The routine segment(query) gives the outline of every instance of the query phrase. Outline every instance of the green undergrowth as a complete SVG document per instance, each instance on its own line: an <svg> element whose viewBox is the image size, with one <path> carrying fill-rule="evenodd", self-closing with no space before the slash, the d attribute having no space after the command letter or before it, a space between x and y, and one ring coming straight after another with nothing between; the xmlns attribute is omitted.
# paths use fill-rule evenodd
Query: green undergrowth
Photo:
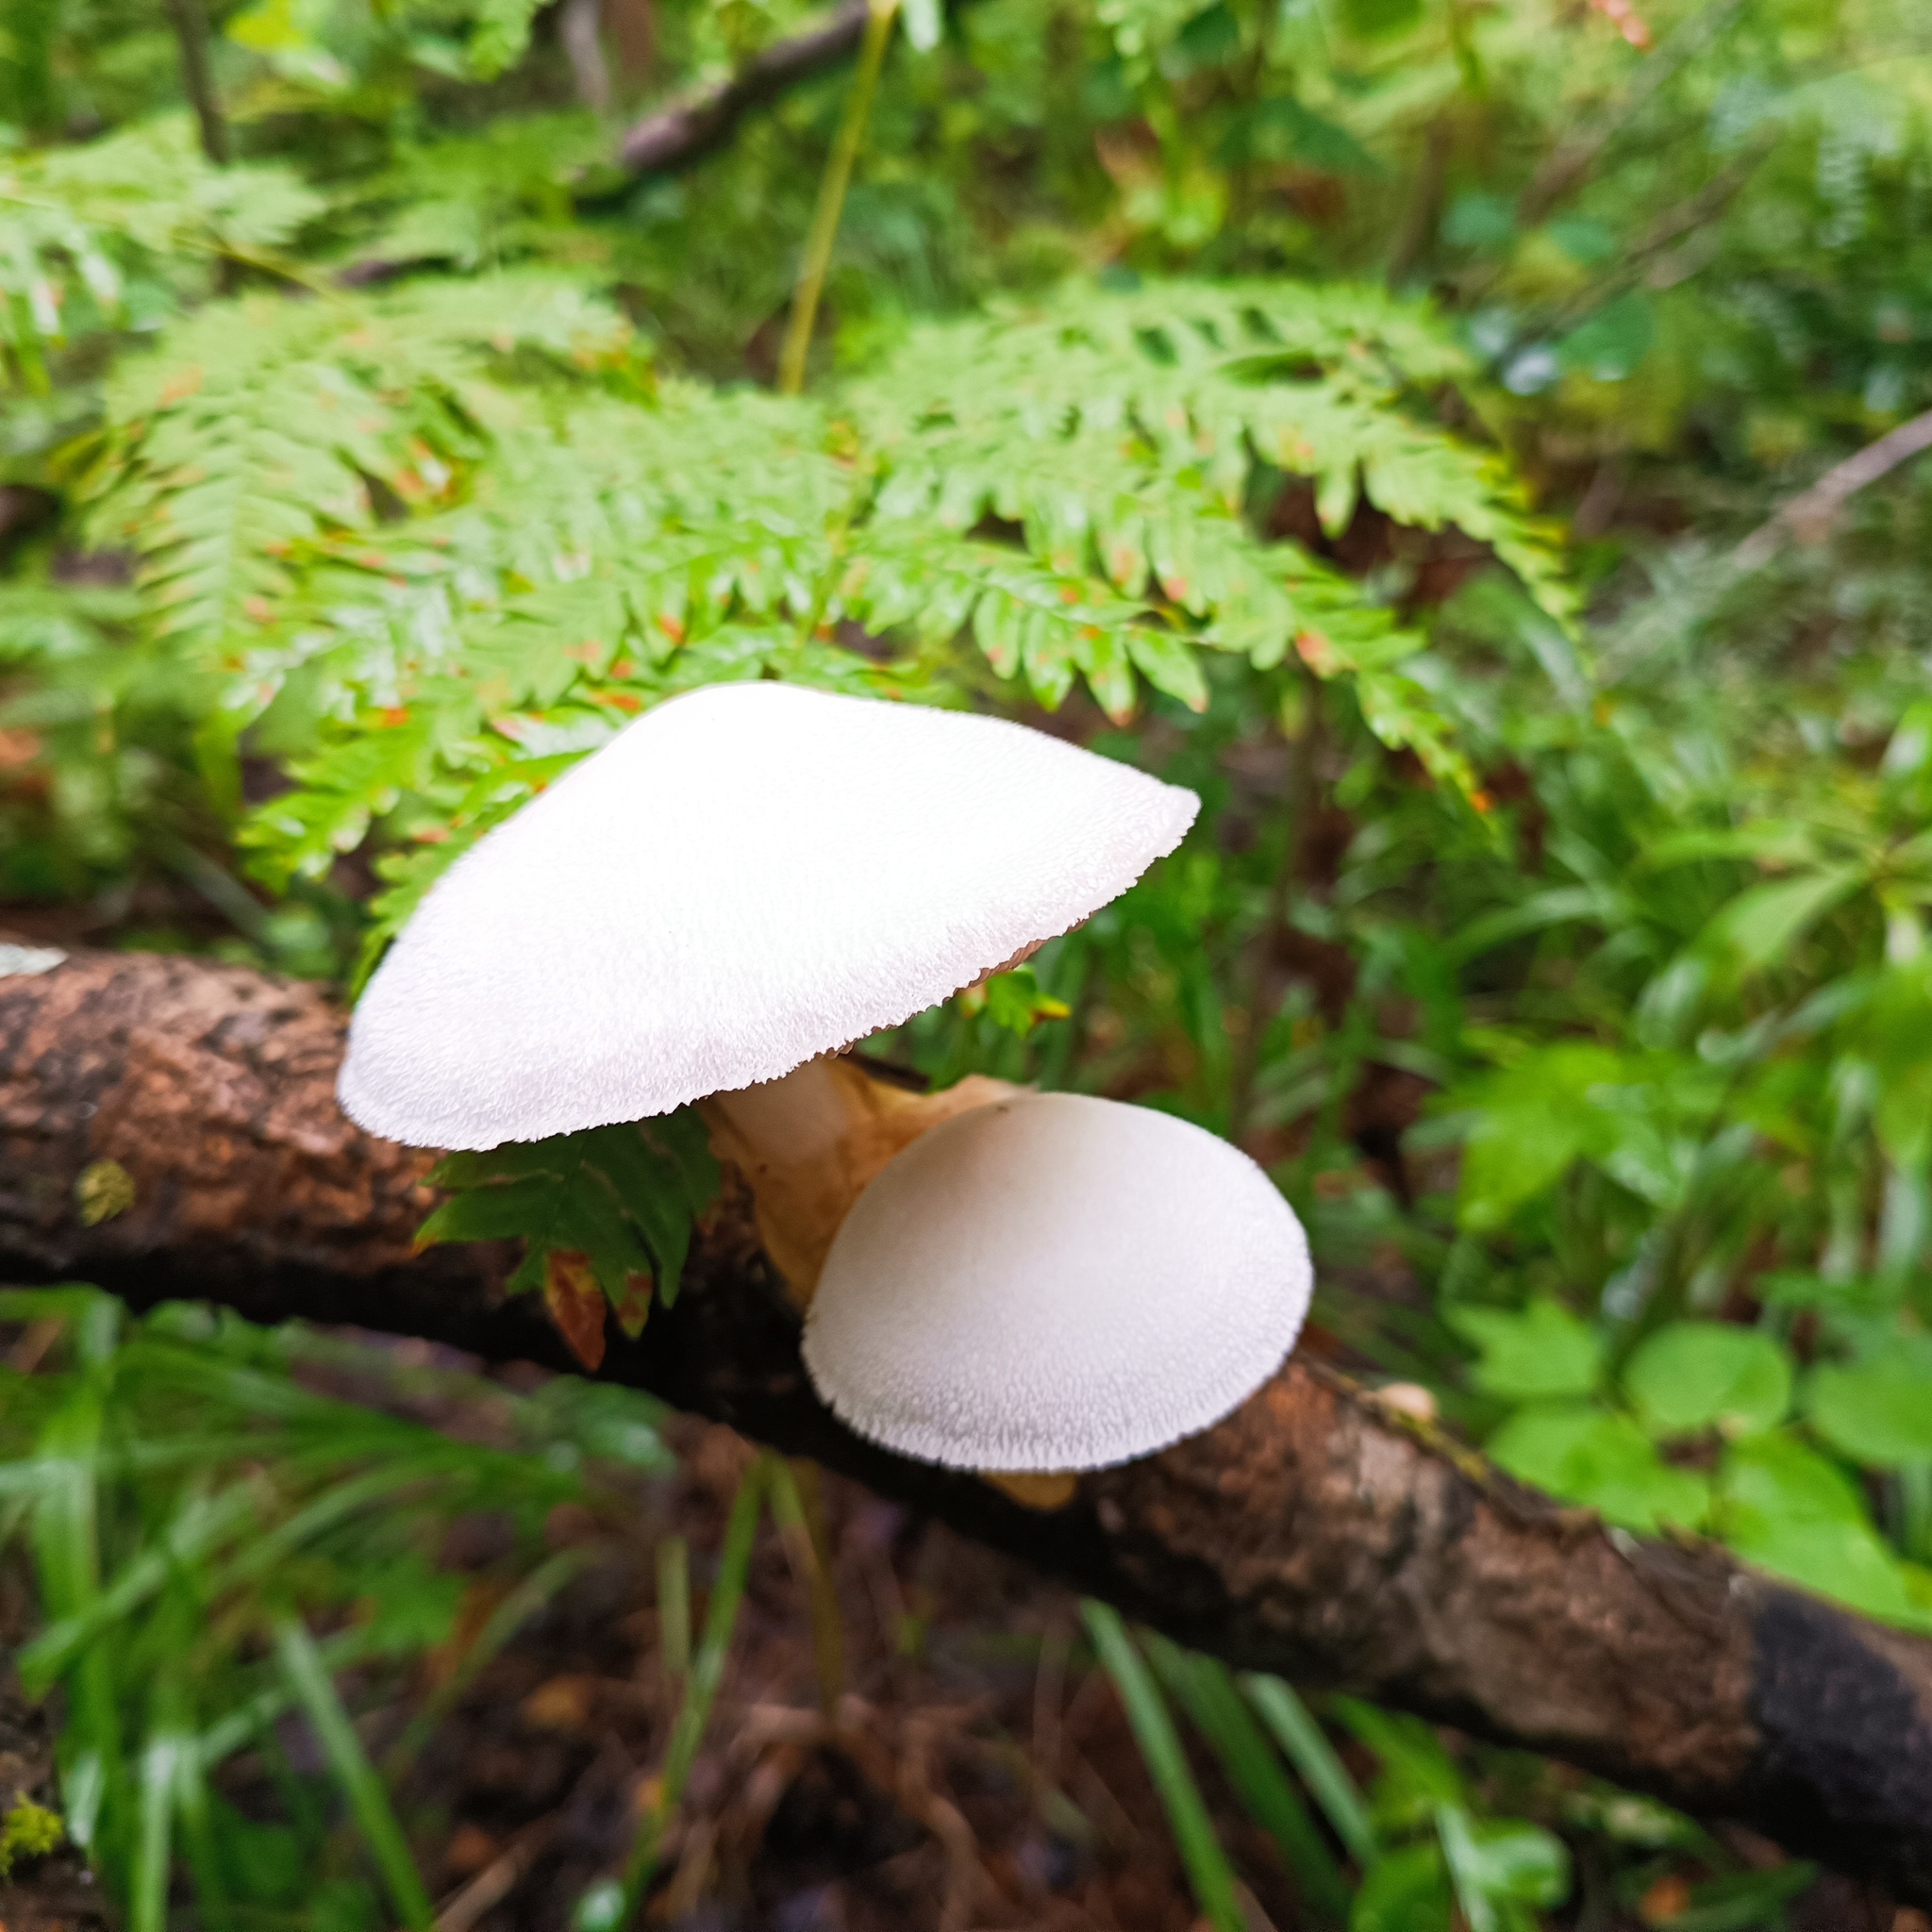
<svg viewBox="0 0 1932 1932"><path fill-rule="evenodd" d="M907 9L832 262L806 393L766 382L814 183L843 96L833 72L765 103L717 154L678 175L628 179L614 163L614 114L714 77L799 26L804 0L661 0L654 66L603 46L612 120L579 99L556 22L517 0L217 4L209 58L231 158L211 160L182 101L179 47L136 0L22 0L0 48L0 899L88 941L203 951L355 986L447 863L632 717L696 684L778 676L903 701L996 709L1201 792L1183 848L1022 969L872 1045L947 1083L969 1072L1108 1093L1199 1122L1269 1168L1308 1226L1319 1263L1315 1319L1372 1379L1420 1384L1448 1424L1528 1480L1624 1531L1712 1537L1766 1570L1910 1629L1932 1611L1932 494L1923 465L1889 473L1747 569L1735 546L1777 505L1932 404L1932 67L1907 1L977 0ZM235 1859L344 1903L344 1924L421 1915L396 1839L337 1724L323 1783L358 1824L352 1857L294 1800L272 1844L211 1795L238 1711L308 1701L430 1629L439 1586L402 1554L476 1466L353 1408L301 1406L282 1348L175 1313L119 1327L107 1303L50 1302L60 1374L8 1383L0 1517L30 1541L67 1690L66 1815L142 1931L159 1923L170 1857L247 1904ZM1185 1793L1204 1742L1296 1873L1310 1908L1359 1925L1546 1922L1564 1878L1551 1833L1590 1830L1491 1766L1354 1707L1302 1709L1102 1621L1092 1631L1114 1671L1218 1925L1239 1895ZM713 1180L699 1135L679 1118L449 1166L426 1239L524 1239L522 1282L637 1328L669 1296ZM1776 1924L1795 1873L1742 1874L1647 1823L1600 1868L1579 1857L1571 1896L1633 1911L1680 1857L1706 1875L1650 1917L1681 1932ZM408 1507L372 1491L284 1573L246 1571L238 1539L292 1537L394 1447L420 1471ZM541 1399L494 1468L532 1513L582 1453ZM131 1574L125 1657L84 1621ZM178 1448L204 1377L218 1437Z"/></svg>

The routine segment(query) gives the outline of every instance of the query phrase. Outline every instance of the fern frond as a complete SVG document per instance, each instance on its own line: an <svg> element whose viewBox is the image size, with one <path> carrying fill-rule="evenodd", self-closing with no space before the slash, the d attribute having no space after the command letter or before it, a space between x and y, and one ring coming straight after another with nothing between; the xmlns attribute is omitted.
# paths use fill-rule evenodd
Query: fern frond
<svg viewBox="0 0 1932 1932"><path fill-rule="evenodd" d="M178 330L119 411L131 457L122 490L172 637L192 637L226 683L231 714L300 720L293 789L258 812L243 833L267 877L316 876L383 825L378 929L391 930L455 852L640 709L695 683L775 674L849 690L964 694L993 675L1055 707L1082 680L1111 716L1125 718L1143 686L1204 706L1204 652L1229 653L1266 672L1289 658L1352 689L1371 730L1465 792L1474 782L1415 631L1301 546L1257 536L1249 506L1280 470L1310 475L1330 523L1345 521L1358 489L1412 525L1452 523L1491 545L1555 609L1566 588L1502 460L1416 415L1412 385L1462 366L1425 318L1382 298L1176 287L1119 300L1082 294L1020 316L923 327L889 365L826 405L669 382L654 392L610 376L627 354L620 325L575 291L525 276L510 317L464 283L426 283L336 317L304 305L262 321L247 359L219 372L220 407L177 393L193 327ZM301 460L308 522L275 524L274 472ZM335 400L269 410L262 398L292 371L311 393L328 371ZM511 379L515 354L537 354L573 377L535 388ZM379 522L372 486L394 500Z"/></svg>
<svg viewBox="0 0 1932 1932"><path fill-rule="evenodd" d="M855 388L851 401L860 432L892 468L880 506L887 515L929 515L962 528L988 512L1023 525L1032 544L1052 553L1107 532L1155 479L1194 486L1238 512L1261 465L1313 479L1322 523L1333 534L1346 526L1360 492L1398 522L1428 530L1453 525L1491 545L1550 614L1567 625L1574 615L1553 532L1531 517L1503 460L1409 413L1404 391L1469 377L1467 358L1424 312L1374 291L1175 284L1116 299L1079 291L1036 308L924 330L884 371Z"/></svg>
<svg viewBox="0 0 1932 1932"><path fill-rule="evenodd" d="M588 372L629 354L629 333L622 320L569 284L523 275L452 288L405 288L383 296L300 303L263 297L212 305L172 332L161 350L122 364L109 383L93 521L97 534L138 554L159 636L194 647L199 660L240 668L296 590L290 561L296 549L375 530L378 486L402 504L432 506L452 496L459 464L480 453L487 431L510 426L530 406L492 375L490 360L524 348ZM260 706L246 685L233 693L232 708L245 715Z"/></svg>
<svg viewBox="0 0 1932 1932"><path fill-rule="evenodd" d="M471 135L401 146L391 165L345 197L341 210L363 230L359 252L372 258L399 262L448 261L469 271L483 262L582 250L586 231L568 221L574 194L586 174L608 161L609 137L593 114L578 113L505 115Z"/></svg>
<svg viewBox="0 0 1932 1932"><path fill-rule="evenodd" d="M215 168L203 156L185 115L134 125L94 142L31 151L0 162L0 339L17 374L35 386L46 385L45 358L82 336L127 323L126 291L129 275L142 273L160 289L183 287L182 275L223 255L255 257L280 247L322 209L323 199L288 168L268 163Z"/></svg>

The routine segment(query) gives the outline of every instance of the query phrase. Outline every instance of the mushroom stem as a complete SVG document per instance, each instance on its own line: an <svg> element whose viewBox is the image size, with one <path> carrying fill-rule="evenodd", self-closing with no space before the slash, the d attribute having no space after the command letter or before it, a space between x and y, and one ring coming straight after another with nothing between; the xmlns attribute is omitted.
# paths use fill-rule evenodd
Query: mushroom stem
<svg viewBox="0 0 1932 1932"><path fill-rule="evenodd" d="M709 1096L697 1104L718 1157L738 1166L751 1184L762 1242L800 1309L808 1307L832 1240L858 1194L895 1154L939 1122L1021 1091L985 1075L970 1075L940 1092L921 1095L874 1080L852 1059L828 1056L807 1063L776 1080Z"/></svg>
<svg viewBox="0 0 1932 1932"><path fill-rule="evenodd" d="M700 1104L715 1138L722 1129L735 1138L739 1149L733 1155L756 1182L758 1172L769 1165L787 1166L821 1159L850 1133L866 1109L849 1079L849 1064L832 1056L811 1060L775 1080L710 1096Z"/></svg>

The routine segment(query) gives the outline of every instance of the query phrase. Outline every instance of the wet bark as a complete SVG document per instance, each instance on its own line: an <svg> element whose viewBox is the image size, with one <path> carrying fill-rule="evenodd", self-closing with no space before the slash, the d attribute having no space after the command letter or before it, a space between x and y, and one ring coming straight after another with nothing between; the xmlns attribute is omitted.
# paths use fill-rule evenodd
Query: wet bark
<svg viewBox="0 0 1932 1932"><path fill-rule="evenodd" d="M1641 1541L1518 1488L1454 1441L1393 1414L1332 1373L1298 1358L1224 1424L1153 1458L1082 1478L1074 1506L1050 1517L1021 1509L980 1482L903 1460L858 1441L817 1402L800 1368L794 1317L758 1248L743 1203L727 1195L697 1246L684 1293L632 1343L615 1330L600 1373L839 1470L1231 1661L1357 1692L1492 1739L1559 1757L1700 1813L1734 1818L1921 1904L1932 1904L1932 1646L1770 1581L1707 1546ZM533 1300L502 1295L510 1255L483 1247L412 1252L411 1234L431 1205L428 1156L371 1139L343 1120L332 1099L342 1016L320 988L181 958L90 955L36 976L0 979L0 1279L90 1279L145 1307L169 1297L212 1298L261 1322L301 1316L436 1339L487 1357L575 1366ZM78 1213L81 1175L100 1161L117 1162L132 1184L132 1206L90 1227Z"/></svg>

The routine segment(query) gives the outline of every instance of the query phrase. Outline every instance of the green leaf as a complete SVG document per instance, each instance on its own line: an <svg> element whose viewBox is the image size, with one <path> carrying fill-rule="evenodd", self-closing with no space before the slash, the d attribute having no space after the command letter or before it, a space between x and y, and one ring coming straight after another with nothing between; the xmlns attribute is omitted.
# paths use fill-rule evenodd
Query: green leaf
<svg viewBox="0 0 1932 1932"><path fill-rule="evenodd" d="M1433 1840L1401 1847L1383 1856L1368 1869L1356 1897L1348 1924L1350 1932L1452 1932L1455 1899L1445 1860L1440 1845Z"/></svg>
<svg viewBox="0 0 1932 1932"><path fill-rule="evenodd" d="M1643 1424L1655 1436L1671 1437L1714 1426L1731 1435L1768 1429L1783 1420L1790 1405L1793 1369L1786 1351L1767 1334L1735 1325L1707 1322L1679 1322L1657 1330L1641 1343L1625 1367L1623 1384Z"/></svg>
<svg viewBox="0 0 1932 1932"><path fill-rule="evenodd" d="M1431 1824L1440 1806L1462 1802L1466 1794L1460 1772L1433 1727L1416 1717L1387 1710L1356 1698L1335 1698L1332 1708L1344 1724L1380 1760L1380 1770L1373 1789L1373 1814L1378 1840L1384 1842Z"/></svg>
<svg viewBox="0 0 1932 1932"><path fill-rule="evenodd" d="M1459 1216L1465 1226L1481 1231L1501 1226L1515 1208L1555 1185L1580 1156L1600 1144L1603 1131L1589 1099L1592 1089L1618 1081L1626 1072L1622 1058L1599 1047L1567 1042L1540 1051L1475 1086L1467 1096L1476 1112L1466 1146L1460 1180Z"/></svg>
<svg viewBox="0 0 1932 1932"><path fill-rule="evenodd" d="M1816 1865L1794 1859L1773 1868L1726 1874L1692 1887L1685 1908L1665 1921L1660 1932L1763 1932L1763 1927L1783 1928L1788 1923L1780 1908L1807 1890L1819 1874Z"/></svg>
<svg viewBox="0 0 1932 1932"><path fill-rule="evenodd" d="M1841 1469L1785 1433L1771 1432L1729 1444L1720 1467L1713 1523L1725 1543L1759 1567L1876 1617L1911 1627L1932 1628L1932 1615L1912 1597L1896 1558L1872 1526L1861 1494Z"/></svg>
<svg viewBox="0 0 1932 1932"><path fill-rule="evenodd" d="M1344 0L1341 15L1349 32L1362 38L1379 38L1407 31L1423 17L1423 0Z"/></svg>
<svg viewBox="0 0 1932 1932"><path fill-rule="evenodd" d="M1557 345L1557 358L1564 368L1602 383L1622 382L1634 374L1649 354L1656 338L1656 320L1653 305L1642 293L1632 291L1616 298L1566 336Z"/></svg>
<svg viewBox="0 0 1932 1932"><path fill-rule="evenodd" d="M509 1285L518 1290L541 1283L551 1253L586 1256L610 1303L624 1309L633 1282L656 1280L667 1306L675 1297L694 1222L715 1191L717 1173L701 1123L687 1108L668 1117L445 1158L430 1178L452 1191L418 1230L419 1246L452 1241L524 1239L527 1254Z"/></svg>
<svg viewBox="0 0 1932 1932"><path fill-rule="evenodd" d="M1856 1365L1822 1364L1807 1377L1805 1407L1808 1425L1835 1448L1860 1462L1884 1469L1932 1459L1932 1378L1922 1360L1881 1357Z"/></svg>
<svg viewBox="0 0 1932 1932"><path fill-rule="evenodd" d="M1519 1312L1459 1306L1445 1312L1451 1325L1481 1351L1471 1378L1483 1392L1511 1400L1587 1394L1595 1388L1602 1367L1602 1343L1592 1328L1554 1300L1540 1296Z"/></svg>
<svg viewBox="0 0 1932 1932"><path fill-rule="evenodd" d="M1024 1039L1042 1021L1066 1018L1070 1010L1066 1004L1045 993L1031 967L1023 966L1011 971L990 975L980 987L960 996L969 1010L979 1005L994 1024Z"/></svg>
<svg viewBox="0 0 1932 1932"><path fill-rule="evenodd" d="M1445 1804L1437 1813L1439 1834L1454 1888L1471 1932L1532 1932L1533 1921L1512 1907L1555 1906L1562 1903L1570 1889L1570 1861L1566 1846L1552 1834L1533 1824L1512 1821L1474 1819L1463 1806Z"/></svg>
<svg viewBox="0 0 1932 1932"><path fill-rule="evenodd" d="M1805 932L1828 910L1865 881L1862 869L1839 866L1795 879L1764 884L1750 889L1730 903L1708 925L1699 942L1701 947L1724 957L1745 971L1757 971L1786 958Z"/></svg>
<svg viewBox="0 0 1932 1932"><path fill-rule="evenodd" d="M1516 1411L1486 1443L1487 1453L1510 1474L1562 1499L1587 1506L1620 1526L1653 1535L1667 1523L1696 1529L1710 1507L1707 1485L1698 1474L1665 1464L1649 1440L1629 1418L1587 1403L1538 1403Z"/></svg>

